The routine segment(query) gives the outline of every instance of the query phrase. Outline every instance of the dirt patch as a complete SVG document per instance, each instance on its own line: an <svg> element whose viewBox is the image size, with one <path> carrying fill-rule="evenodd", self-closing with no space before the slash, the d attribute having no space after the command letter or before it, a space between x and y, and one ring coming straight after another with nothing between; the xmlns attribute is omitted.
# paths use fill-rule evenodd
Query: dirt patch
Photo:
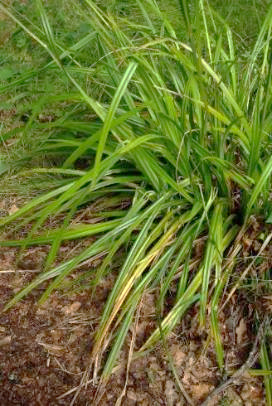
<svg viewBox="0 0 272 406"><path fill-rule="evenodd" d="M0 405L67 405L72 403L77 406L98 404L105 405L200 405L215 388L219 386L226 377L217 367L215 351L209 332L209 324L203 329L199 328L197 304L190 310L167 340L167 349L162 345L158 345L154 351L143 357L133 361L128 366L129 352L133 339L135 350L139 349L156 325L155 308L155 292L147 292L142 301L138 316L138 321L134 323L128 334L126 342L119 359L117 369L104 388L100 388L99 394L90 376L89 384L77 391L84 373L89 367L95 331L98 325L105 300L114 282L114 273L97 290L95 297L91 298L90 291L86 290L68 294L59 291L52 294L47 302L41 308L36 305L38 297L42 294L42 288L38 288L7 312L0 314ZM256 335L254 317L256 306L256 289L253 298L247 290L236 292L220 314L220 325L225 353L226 370L229 376L245 362L250 352ZM28 250L16 268L16 250L12 248L2 248L0 252L0 294L2 306L40 271L44 259L48 251L48 247L35 247ZM233 386L228 388L212 401L210 405L231 405L260 406L265 405L265 396L262 378L250 376L246 371ZM242 273L249 256L255 255L260 247L258 240L246 236L244 254L237 263L237 275ZM263 254L263 260L256 265L252 272L260 276L271 264L271 246ZM261 310L271 308L270 295L257 298ZM175 379L169 361L169 355L172 360L185 397ZM67 243L62 250L62 255L67 254ZM258 368L258 363L252 367Z"/></svg>

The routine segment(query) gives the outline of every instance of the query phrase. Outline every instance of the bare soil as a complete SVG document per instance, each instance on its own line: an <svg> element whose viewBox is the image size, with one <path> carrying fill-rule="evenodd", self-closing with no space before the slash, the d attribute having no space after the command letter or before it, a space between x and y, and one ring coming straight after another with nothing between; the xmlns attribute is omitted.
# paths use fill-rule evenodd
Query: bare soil
<svg viewBox="0 0 272 406"><path fill-rule="evenodd" d="M114 374L104 387L99 390L90 377L89 384L78 389L84 373L89 367L94 335L105 300L114 282L114 275L108 278L97 290L96 296L92 299L88 290L68 294L60 291L53 293L42 308L35 304L43 289L37 289L9 311L0 313L0 405L6 406L17 405L26 406L45 405L178 405L201 405L207 397L225 378L217 367L214 348L209 335L209 326L205 329L200 330L198 320L198 306L193 307L167 341L167 346L174 363L179 379L188 398L186 401L179 388L169 364L169 359L163 346L159 345L147 356L128 363L132 340L134 337L134 349L138 348L148 336L156 324L155 309L155 292L147 292L141 303L137 319L131 329ZM254 320L257 306L264 312L270 308L271 297L258 297L255 293L251 295L248 290L235 293L229 303L220 314L220 326L224 342L226 370L235 371L245 362L252 348L256 333ZM20 262L16 265L16 250L12 248L0 248L0 295L2 308L6 302L39 272L47 251L47 247L36 247L28 250ZM262 378L252 376L246 371L237 382L211 401L209 405L230 405L261 406L266 404ZM239 275L245 267L246 258L259 250L260 242L250 237L258 235L257 231L244 237L244 257L236 267ZM265 259L252 271L260 275L271 266L272 250L271 245L263 255ZM251 367L258 368L258 363Z"/></svg>

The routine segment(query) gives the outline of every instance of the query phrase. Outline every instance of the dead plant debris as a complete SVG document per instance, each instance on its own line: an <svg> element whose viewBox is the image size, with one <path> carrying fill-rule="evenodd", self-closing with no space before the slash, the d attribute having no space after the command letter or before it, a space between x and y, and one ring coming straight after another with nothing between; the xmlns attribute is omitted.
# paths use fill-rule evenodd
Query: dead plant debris
<svg viewBox="0 0 272 406"><path fill-rule="evenodd" d="M36 305L41 289L35 291L7 312L0 314L0 405L68 405L75 399L74 405L94 405L97 398L97 387L91 383L82 387L76 398L74 396L90 363L90 355L93 344L94 335L105 300L114 282L114 275L110 275L98 289L96 295L91 299L90 291L86 290L67 294L62 291L54 292L42 308ZM195 406L200 405L222 383L225 378L217 367L215 352L209 333L209 325L204 329L199 329L196 304L187 314L173 334L167 340L168 349L173 359L180 381ZM180 392L174 378L163 346L157 348L147 356L135 360L130 363L125 394L122 398L122 405L168 405L183 406L188 404ZM251 297L244 294L242 290L235 293L220 315L220 325L225 353L226 373L230 374L237 370L245 363L254 342L254 312L258 306L266 312L271 308L271 295L261 296L258 305L254 304ZM16 248L0 248L0 288L1 306L40 271L47 251L46 247L34 247L27 250L16 268ZM246 370L236 381L208 404L213 405L230 405L261 406L266 404L262 378L251 376ZM99 404L104 405L115 405L123 390L126 381L127 361L133 332L129 331L125 347L121 352L118 367L104 389ZM149 291L143 298L135 333L135 350L139 349L150 333L156 325L155 297L157 292ZM251 236L246 236L244 240L246 255L237 262L237 273L241 273L247 261L245 257L254 255L258 247L259 228L250 230ZM259 277L271 264L271 247L267 247L263 255L264 259L255 266L252 272L258 273ZM67 242L59 255L67 256Z"/></svg>

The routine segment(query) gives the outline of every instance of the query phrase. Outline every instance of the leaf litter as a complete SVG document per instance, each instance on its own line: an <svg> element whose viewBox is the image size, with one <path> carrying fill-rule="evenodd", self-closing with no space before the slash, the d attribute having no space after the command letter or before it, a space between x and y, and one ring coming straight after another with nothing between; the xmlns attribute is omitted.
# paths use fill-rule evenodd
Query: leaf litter
<svg viewBox="0 0 272 406"><path fill-rule="evenodd" d="M60 405L93 405L99 400L100 405L116 405L123 391L121 405L174 405L181 406L189 404L180 392L168 362L168 358L162 345L158 345L155 350L140 358L132 359L128 366L128 359L133 335L135 340L133 349L137 351L157 325L156 314L156 291L147 291L142 300L137 325L130 329L113 375L102 389L91 381L85 386L80 386L84 373L89 367L94 336L106 298L114 283L117 274L111 273L97 289L96 295L91 297L88 290L69 292L62 290L54 292L43 306L39 307L35 304L44 287L40 287L16 305L8 312L0 314L0 376L1 380L0 403L4 405L45 405L49 404ZM226 377L217 367L215 350L210 335L209 323L203 328L199 328L197 304L186 315L175 330L167 339L167 350L171 354L179 378L194 406L201 405L211 392L215 390ZM241 289L236 291L220 314L219 320L225 354L226 371L230 375L244 364L251 349L254 338L254 316L256 309L270 311L271 296L262 296L254 303L249 291ZM33 274L41 270L48 247L29 247L16 267L16 248L0 248L0 293L2 306L23 286L33 278ZM209 405L229 404L250 406L265 405L265 397L262 379L245 372L238 381L212 400ZM255 255L259 246L257 237L260 233L260 228L250 229L244 240L244 254L237 262L237 274L242 273L249 256ZM252 272L261 276L272 264L271 246L268 246L263 254L263 260L253 268ZM60 261L75 244L68 241L60 251ZM69 278L76 278L82 270L78 269ZM167 299L171 305L171 296ZM252 367L258 368L258 363Z"/></svg>

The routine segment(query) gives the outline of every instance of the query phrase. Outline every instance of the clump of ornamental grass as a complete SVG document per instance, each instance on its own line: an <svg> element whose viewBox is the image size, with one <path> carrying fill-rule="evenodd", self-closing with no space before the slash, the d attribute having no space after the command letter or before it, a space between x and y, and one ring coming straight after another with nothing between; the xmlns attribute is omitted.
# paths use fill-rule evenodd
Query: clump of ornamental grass
<svg viewBox="0 0 272 406"><path fill-rule="evenodd" d="M93 30L68 49L64 49L57 40L41 1L36 0L42 24L38 27L0 3L0 9L25 31L29 36L48 52L52 60L40 69L39 74L54 67L73 89L70 93L47 94L35 101L25 126L1 137L6 140L15 134L21 146L35 137L41 142L28 154L40 154L52 163L48 166L23 169L12 175L20 178L47 175L52 180L50 190L35 197L13 214L0 220L1 227L17 230L31 224L31 230L24 239L1 241L1 245L25 248L32 245L49 244L50 250L42 272L6 305L6 310L47 280L48 284L38 303L42 304L80 264L103 253L103 261L93 272L91 285L94 294L97 287L111 271L111 266L123 247L125 256L114 285L107 299L96 335L91 356L97 369L104 379L111 374L141 299L149 288L157 289L158 326L139 350L138 355L154 347L159 340L171 333L193 304L199 303L199 322L203 327L209 318L219 368L224 369L224 352L220 336L218 316L223 294L233 271L236 257L242 249L241 238L253 215L271 221L271 174L272 170L271 145L272 118L271 113L271 35L272 7L268 12L245 67L236 54L231 31L222 19L202 0L194 4L194 18L186 1L179 1L186 34L182 39L153 0L136 1L142 13L142 24L105 14L90 0L75 4ZM112 210L96 224L71 223L77 211L100 198L122 200L125 195L132 202L122 210ZM63 241L96 235L95 241L71 259L56 266L55 261ZM78 53L86 46L100 54L98 60L90 66L77 60ZM165 300L174 281L176 287L175 300L171 309L165 312ZM206 242L202 258L195 261L193 248L200 238ZM47 219L62 217L62 224L52 230L44 230ZM41 120L41 113L49 108L51 119ZM99 85L94 95L89 84L94 79ZM155 25L146 7L156 18ZM54 107L58 113L53 116Z"/></svg>

